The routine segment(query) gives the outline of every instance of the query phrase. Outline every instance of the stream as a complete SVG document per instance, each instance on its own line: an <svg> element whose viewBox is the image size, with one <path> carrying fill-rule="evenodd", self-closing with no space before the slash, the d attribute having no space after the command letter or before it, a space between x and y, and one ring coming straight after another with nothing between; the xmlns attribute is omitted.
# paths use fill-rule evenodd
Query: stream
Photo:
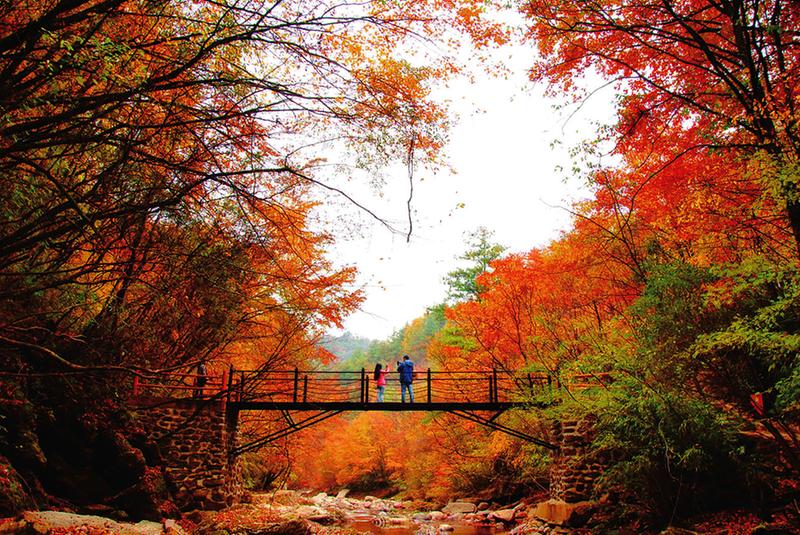
<svg viewBox="0 0 800 535"><path fill-rule="evenodd" d="M310 505L296 507L294 512L313 520L315 517L325 523L327 514L340 519L334 523L359 533L389 535L491 535L508 533L507 525L492 516L499 513L487 511L479 512L474 504L463 502L452 502L441 511L416 511L411 504L393 500L368 497L361 499L329 496L323 492L309 498Z"/></svg>
<svg viewBox="0 0 800 535"><path fill-rule="evenodd" d="M381 527L376 525L372 522L364 520L365 521L352 521L345 524L344 527L350 528L361 533L367 533L383 535L413 535L426 532L420 530L420 526L414 524L401 526L387 526ZM493 526L479 526L461 523L448 523L454 530L446 532L439 532L436 524L429 524L431 534L448 533L452 535L486 535L505 534L509 532L504 529L498 529Z"/></svg>

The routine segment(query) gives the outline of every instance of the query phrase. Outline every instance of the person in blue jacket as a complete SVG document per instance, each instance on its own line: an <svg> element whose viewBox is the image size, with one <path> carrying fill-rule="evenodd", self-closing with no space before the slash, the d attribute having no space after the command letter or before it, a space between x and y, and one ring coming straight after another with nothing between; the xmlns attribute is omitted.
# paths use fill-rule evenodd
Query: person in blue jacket
<svg viewBox="0 0 800 535"><path fill-rule="evenodd" d="M407 354L403 356L403 362L398 362L397 369L399 375L399 379L401 387L401 398L402 402L405 402L406 389L408 391L410 398L410 402L414 403L414 395L412 386L413 380L413 371L414 365Z"/></svg>

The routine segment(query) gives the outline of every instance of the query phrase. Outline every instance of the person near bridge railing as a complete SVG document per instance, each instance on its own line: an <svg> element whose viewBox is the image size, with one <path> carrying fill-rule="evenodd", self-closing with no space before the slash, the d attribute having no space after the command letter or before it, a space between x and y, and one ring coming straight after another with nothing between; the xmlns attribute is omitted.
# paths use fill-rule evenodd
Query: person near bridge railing
<svg viewBox="0 0 800 535"><path fill-rule="evenodd" d="M414 395L412 386L414 366L408 355L407 354L403 356L403 361L397 363L397 370L399 373L401 389L401 401L405 403L405 394L407 389L412 404L414 401Z"/></svg>
<svg viewBox="0 0 800 535"><path fill-rule="evenodd" d="M207 383L208 377L206 366L204 362L200 362L197 366L197 371L195 379L195 388L193 392L193 396L195 399L202 398L204 393L204 387Z"/></svg>
<svg viewBox="0 0 800 535"><path fill-rule="evenodd" d="M387 380L386 377L388 373L388 367L384 369L381 363L377 363L375 367L374 374L374 380L376 381L377 401L379 403L384 401L384 397Z"/></svg>

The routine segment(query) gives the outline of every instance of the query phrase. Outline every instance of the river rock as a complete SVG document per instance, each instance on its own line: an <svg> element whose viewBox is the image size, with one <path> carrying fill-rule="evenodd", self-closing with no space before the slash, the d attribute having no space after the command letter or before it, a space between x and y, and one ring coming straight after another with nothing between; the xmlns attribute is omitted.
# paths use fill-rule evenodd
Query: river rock
<svg viewBox="0 0 800 535"><path fill-rule="evenodd" d="M318 505L327 501L329 497L326 493L322 492L319 493L310 499L312 502Z"/></svg>
<svg viewBox="0 0 800 535"><path fill-rule="evenodd" d="M567 503L561 500L550 499L544 502L539 502L533 512L534 516L551 524L562 525L571 525L573 516L577 511L579 515L585 514L587 505L591 505L591 502L587 502Z"/></svg>
<svg viewBox="0 0 800 535"><path fill-rule="evenodd" d="M476 508L475 504L467 502L449 502L442 510L443 512L448 514L471 513L475 512Z"/></svg>
<svg viewBox="0 0 800 535"><path fill-rule="evenodd" d="M26 531L23 533L32 533L38 535L45 535L54 530L60 530L64 531L84 528L89 532L104 531L121 535L161 535L163 532L161 523L144 521L134 524L120 523L106 518L89 515L81 515L70 513L50 511L38 512L28 511L23 513L22 518Z"/></svg>
<svg viewBox="0 0 800 535"><path fill-rule="evenodd" d="M337 493L336 498L343 499L341 498L346 498L346 497L350 491L350 489L345 488L343 489L342 489Z"/></svg>
<svg viewBox="0 0 800 535"><path fill-rule="evenodd" d="M435 522L437 522L445 519L447 516L446 514L440 511L434 511L430 513L430 519Z"/></svg>
<svg viewBox="0 0 800 535"><path fill-rule="evenodd" d="M388 511L394 508L393 507L392 504L383 500L376 500L368 503L368 510L381 511Z"/></svg>
<svg viewBox="0 0 800 535"><path fill-rule="evenodd" d="M515 509L503 509L501 510L495 511L489 514L488 517L491 520L498 520L505 523L511 523L514 519L515 513Z"/></svg>
<svg viewBox="0 0 800 535"><path fill-rule="evenodd" d="M335 514L336 513L317 506L305 506L300 506L295 509L295 514L300 517L323 525L329 525L335 523L339 519L339 515Z"/></svg>
<svg viewBox="0 0 800 535"><path fill-rule="evenodd" d="M173 519L168 519L164 521L163 528L163 535L187 535L187 532Z"/></svg>
<svg viewBox="0 0 800 535"><path fill-rule="evenodd" d="M448 524L441 524L438 529L440 533L450 532L455 530L456 529L452 526Z"/></svg>
<svg viewBox="0 0 800 535"><path fill-rule="evenodd" d="M477 510L480 511L484 511L488 510L490 506L489 505L487 502L480 502L477 506Z"/></svg>

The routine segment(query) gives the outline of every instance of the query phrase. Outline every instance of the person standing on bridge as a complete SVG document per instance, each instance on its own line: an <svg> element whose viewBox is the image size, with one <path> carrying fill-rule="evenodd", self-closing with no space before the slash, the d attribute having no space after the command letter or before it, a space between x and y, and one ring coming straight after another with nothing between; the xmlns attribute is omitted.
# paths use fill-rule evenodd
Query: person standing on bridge
<svg viewBox="0 0 800 535"><path fill-rule="evenodd" d="M374 374L374 379L376 382L377 402L382 403L384 400L384 395L387 381L386 377L388 373L388 365L385 370L380 363L377 363L375 367Z"/></svg>
<svg viewBox="0 0 800 535"><path fill-rule="evenodd" d="M401 399L404 404L405 400L406 389L409 394L411 403L414 403L414 395L412 386L413 380L413 373L414 365L407 354L403 356L403 361L398 363L397 370L399 373L401 389Z"/></svg>
<svg viewBox="0 0 800 535"><path fill-rule="evenodd" d="M195 388L193 392L193 396L195 399L202 398L204 394L204 386L206 385L208 377L207 371L205 363L201 361L198 363L195 378Z"/></svg>

